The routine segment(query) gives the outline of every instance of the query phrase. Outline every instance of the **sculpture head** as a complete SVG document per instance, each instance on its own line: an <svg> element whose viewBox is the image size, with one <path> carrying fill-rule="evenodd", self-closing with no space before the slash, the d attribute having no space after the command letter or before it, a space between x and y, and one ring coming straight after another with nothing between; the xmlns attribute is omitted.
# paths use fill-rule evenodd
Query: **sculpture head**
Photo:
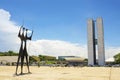
<svg viewBox="0 0 120 80"><path fill-rule="evenodd" d="M28 31L28 29L25 30Z"/></svg>
<svg viewBox="0 0 120 80"><path fill-rule="evenodd" d="M24 26L23 29L24 30L25 30Z"/></svg>

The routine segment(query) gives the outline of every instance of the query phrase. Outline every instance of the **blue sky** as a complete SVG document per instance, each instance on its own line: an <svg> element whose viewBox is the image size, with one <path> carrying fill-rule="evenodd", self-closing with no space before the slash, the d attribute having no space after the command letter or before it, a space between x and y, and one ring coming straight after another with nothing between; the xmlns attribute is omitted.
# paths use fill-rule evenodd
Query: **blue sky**
<svg viewBox="0 0 120 80"><path fill-rule="evenodd" d="M5 15L5 16L9 17L10 14L10 23L13 22L17 23L14 25L14 29L17 24L17 26L21 26L23 23L24 21L24 26L32 30L34 30L33 41L36 41L36 45L37 44L37 40L42 40L40 41L38 41L40 45L44 43L45 43L42 47L46 45L49 41L51 46L53 42L49 40L58 40L58 41L58 42L55 41L54 45L55 44L60 42L59 41L61 41L66 41L61 43L68 45L66 42L75 43L82 45L81 50L85 51L86 50L86 46L84 50L83 47L85 44L87 47L87 19L89 18L93 18L95 21L97 17L101 17L103 18L104 26L104 33L105 37L104 38L106 47L117 47L117 51L119 51L120 43L119 31L120 29L119 24L120 26L120 1L118 0L4 0L0 1L0 9L1 9L5 10L1 12L9 12L9 14ZM111 48L110 49L108 52L109 53L112 51L116 51L115 48L111 50ZM75 49L74 49L76 52L76 47L78 51L78 47L74 46ZM69 52L73 46L67 51ZM9 46L7 45L6 45L5 48ZM8 44L4 41L3 43L4 43ZM43 40L45 40L45 41L41 41ZM2 43L1 48L3 44ZM86 54L88 53L86 52L85 52ZM11 44L12 45L13 41ZM54 46L53 49L55 48ZM1 38L0 40L1 42Z"/></svg>
<svg viewBox="0 0 120 80"><path fill-rule="evenodd" d="M86 41L87 37L87 27L86 23L88 18L92 18L95 19L98 17L103 17L104 22L105 36L105 41L106 45L117 46L119 46L120 44L119 32L120 26L119 28L120 22L120 9L119 11L120 5L120 1L118 0L75 0L16 0L18 1L14 0L10 1L11 0L2 0L4 1L0 1L0 8L4 9L10 12L12 16L11 15L11 20L16 22L17 24L22 25L22 24L24 20L24 25L29 28L34 30L34 40L39 39L54 39L67 41L77 43L86 44L87 40Z"/></svg>

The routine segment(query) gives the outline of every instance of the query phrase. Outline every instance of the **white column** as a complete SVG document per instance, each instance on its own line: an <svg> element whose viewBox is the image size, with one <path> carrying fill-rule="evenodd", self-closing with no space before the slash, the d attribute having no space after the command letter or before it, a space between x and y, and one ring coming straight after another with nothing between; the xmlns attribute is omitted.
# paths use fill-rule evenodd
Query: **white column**
<svg viewBox="0 0 120 80"><path fill-rule="evenodd" d="M88 34L87 32L88 40L88 65L94 65L94 23L92 19L88 19L87 24L87 30Z"/></svg>
<svg viewBox="0 0 120 80"><path fill-rule="evenodd" d="M104 43L104 37L103 24L102 18L97 18L96 22L97 24L97 30L98 44L98 65L102 65L100 66L105 65L105 56Z"/></svg>

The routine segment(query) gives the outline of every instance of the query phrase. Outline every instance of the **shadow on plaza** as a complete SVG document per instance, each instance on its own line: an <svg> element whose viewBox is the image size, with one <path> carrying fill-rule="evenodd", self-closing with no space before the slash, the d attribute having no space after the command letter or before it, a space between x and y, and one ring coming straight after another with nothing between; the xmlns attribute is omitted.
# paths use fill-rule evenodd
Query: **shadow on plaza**
<svg viewBox="0 0 120 80"><path fill-rule="evenodd" d="M32 74L31 72L27 73L24 73L20 74L22 73L12 75L15 76L22 76Z"/></svg>

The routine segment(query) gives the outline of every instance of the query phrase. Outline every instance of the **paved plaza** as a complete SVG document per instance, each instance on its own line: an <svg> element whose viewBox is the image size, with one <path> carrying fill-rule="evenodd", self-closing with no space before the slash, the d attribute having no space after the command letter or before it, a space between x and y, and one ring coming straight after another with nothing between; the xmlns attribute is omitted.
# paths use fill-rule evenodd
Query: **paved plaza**
<svg viewBox="0 0 120 80"><path fill-rule="evenodd" d="M31 67L30 65L30 69L32 73L33 74L27 74L15 76L14 74L15 72L15 66L0 66L0 80L120 80L120 68L118 67L38 67L40 68L33 66ZM28 73L27 72L27 68L24 67L24 72Z"/></svg>

